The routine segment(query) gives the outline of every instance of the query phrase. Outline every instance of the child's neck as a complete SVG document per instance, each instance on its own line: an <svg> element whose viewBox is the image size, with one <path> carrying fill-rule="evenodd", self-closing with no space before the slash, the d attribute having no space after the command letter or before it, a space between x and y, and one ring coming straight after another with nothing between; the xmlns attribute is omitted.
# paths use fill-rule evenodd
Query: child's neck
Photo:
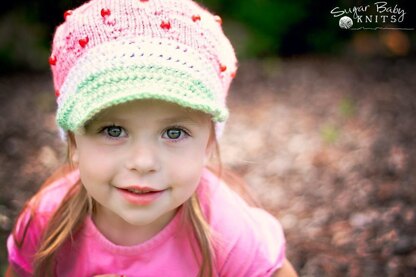
<svg viewBox="0 0 416 277"><path fill-rule="evenodd" d="M97 212L92 217L93 221L100 232L109 240L115 244L123 246L133 246L144 242L152 238L158 233L172 220L176 213L176 210L173 211L159 218L153 223L141 226L130 224L120 217L97 205Z"/></svg>

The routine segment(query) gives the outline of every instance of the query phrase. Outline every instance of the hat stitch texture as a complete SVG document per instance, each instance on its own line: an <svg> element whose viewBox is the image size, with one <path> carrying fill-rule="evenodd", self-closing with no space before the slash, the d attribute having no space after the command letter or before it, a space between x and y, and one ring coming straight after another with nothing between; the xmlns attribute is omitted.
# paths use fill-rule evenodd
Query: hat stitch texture
<svg viewBox="0 0 416 277"><path fill-rule="evenodd" d="M210 114L214 122L224 122L228 116L228 110L226 106L226 98L231 81L235 75L237 62L233 48L223 32L217 17L191 0L151 0L147 1L129 0L93 0L65 14L65 22L58 27L54 37L51 56L49 60L51 65L58 106L57 113L57 123L62 130L80 131L86 123L102 110L111 106L138 99L160 99Z"/></svg>

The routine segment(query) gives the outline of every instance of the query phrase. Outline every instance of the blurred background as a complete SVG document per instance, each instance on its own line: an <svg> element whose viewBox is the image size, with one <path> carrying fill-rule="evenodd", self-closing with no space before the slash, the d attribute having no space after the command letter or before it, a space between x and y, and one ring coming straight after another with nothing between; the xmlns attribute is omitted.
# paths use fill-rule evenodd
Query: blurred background
<svg viewBox="0 0 416 277"><path fill-rule="evenodd" d="M202 4L222 17L224 30L235 46L240 63L238 74L232 87L229 100L231 116L221 143L223 164L241 175L262 205L280 220L286 232L289 258L301 276L416 276L416 130L415 126L416 112L416 56L415 9L411 1L398 0L384 1L388 7L404 10L403 22L391 22L392 13L385 13L390 19L388 23L369 22L352 26L372 28L363 30L342 29L339 25L340 18L330 12L338 6L338 11L371 5L375 1L239 0L200 0ZM64 11L74 8L84 2L79 0L16 0L2 3L0 10L0 163L0 274L4 271L7 259L5 241L22 206L43 181L64 160L65 148L58 135L54 121L55 101L48 60L52 35L56 26L62 22ZM372 8L365 15L377 15Z"/></svg>

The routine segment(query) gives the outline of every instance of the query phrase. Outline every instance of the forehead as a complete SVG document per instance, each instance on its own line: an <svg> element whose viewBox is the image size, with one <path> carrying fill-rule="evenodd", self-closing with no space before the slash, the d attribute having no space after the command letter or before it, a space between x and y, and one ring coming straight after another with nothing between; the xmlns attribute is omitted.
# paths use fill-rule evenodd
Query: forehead
<svg viewBox="0 0 416 277"><path fill-rule="evenodd" d="M93 122L111 120L115 119L128 121L129 120L133 120L142 119L146 121L191 121L197 123L203 123L211 121L210 115L188 108L183 107L176 104L158 100L136 100L110 107L102 111L93 118L89 123Z"/></svg>

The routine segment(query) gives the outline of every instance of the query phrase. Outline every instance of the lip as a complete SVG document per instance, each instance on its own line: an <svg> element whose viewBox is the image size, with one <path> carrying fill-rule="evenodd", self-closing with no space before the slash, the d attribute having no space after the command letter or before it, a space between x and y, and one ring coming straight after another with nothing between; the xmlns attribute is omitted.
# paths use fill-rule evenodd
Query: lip
<svg viewBox="0 0 416 277"><path fill-rule="evenodd" d="M123 198L128 202L135 205L142 206L146 206L151 204L157 200L158 198L162 196L165 191L166 190L160 190L148 187L134 186L127 186L129 187L117 188L116 188L120 193ZM143 193L135 193L128 190L134 190Z"/></svg>
<svg viewBox="0 0 416 277"><path fill-rule="evenodd" d="M132 185L131 186L123 187L119 189L129 190L133 190L143 192L155 192L162 191L162 190L149 187L144 186Z"/></svg>

